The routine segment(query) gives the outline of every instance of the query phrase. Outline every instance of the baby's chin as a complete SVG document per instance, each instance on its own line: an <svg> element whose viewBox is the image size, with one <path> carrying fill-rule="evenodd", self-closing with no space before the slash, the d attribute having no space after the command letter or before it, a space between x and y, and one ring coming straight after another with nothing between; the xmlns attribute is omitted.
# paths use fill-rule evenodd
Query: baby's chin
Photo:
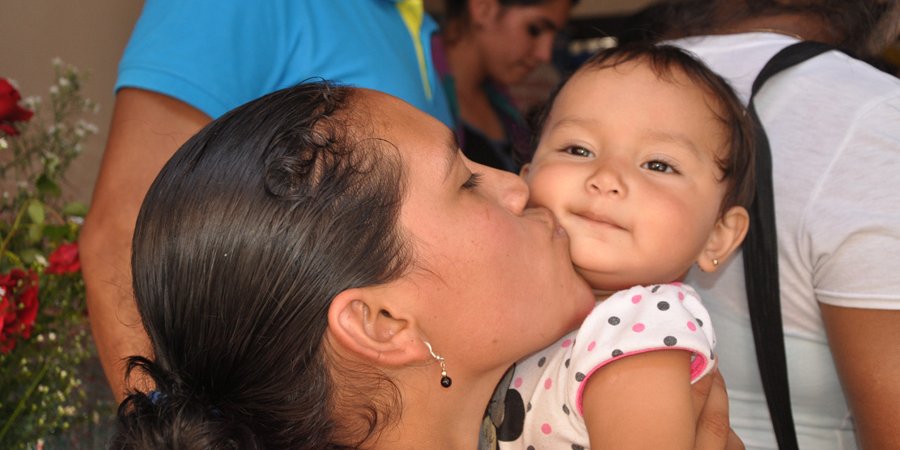
<svg viewBox="0 0 900 450"><path fill-rule="evenodd" d="M589 285L596 296L599 294L610 294L620 290L624 290L641 283L637 280L633 278L625 276L622 274L591 270L580 266L576 264L575 267L577 272Z"/></svg>

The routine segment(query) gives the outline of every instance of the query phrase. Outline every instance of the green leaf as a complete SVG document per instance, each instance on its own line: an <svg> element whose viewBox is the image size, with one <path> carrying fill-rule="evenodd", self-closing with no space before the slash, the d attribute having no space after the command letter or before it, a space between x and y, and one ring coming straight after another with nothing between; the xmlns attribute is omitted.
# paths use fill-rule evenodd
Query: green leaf
<svg viewBox="0 0 900 450"><path fill-rule="evenodd" d="M52 241L68 240L70 233L70 227L67 225L45 225L43 229L43 236Z"/></svg>
<svg viewBox="0 0 900 450"><path fill-rule="evenodd" d="M29 204L27 208L27 212L29 217L34 224L43 224L45 219L45 212L43 203L36 199L33 199Z"/></svg>
<svg viewBox="0 0 900 450"><path fill-rule="evenodd" d="M72 216L81 217L85 217L88 211L88 207L82 202L75 201L65 205L62 211L62 214L67 217Z"/></svg>
<svg viewBox="0 0 900 450"><path fill-rule="evenodd" d="M35 224L29 224L27 230L27 240L30 242L35 243L41 240L42 236L43 228L41 225Z"/></svg>
<svg viewBox="0 0 900 450"><path fill-rule="evenodd" d="M32 264L35 260L37 256L41 254L38 250L31 248L27 248L20 251L19 256L24 264L28 265Z"/></svg>
<svg viewBox="0 0 900 450"><path fill-rule="evenodd" d="M38 190L41 194L46 196L57 197L61 194L61 190L57 183L45 174L41 174L37 179L35 183Z"/></svg>

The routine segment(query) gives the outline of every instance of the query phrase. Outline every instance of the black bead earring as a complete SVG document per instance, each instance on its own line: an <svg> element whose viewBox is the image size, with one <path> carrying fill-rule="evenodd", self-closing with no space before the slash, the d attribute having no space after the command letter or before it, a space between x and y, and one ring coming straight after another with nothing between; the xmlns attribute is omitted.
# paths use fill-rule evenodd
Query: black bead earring
<svg viewBox="0 0 900 450"><path fill-rule="evenodd" d="M425 343L432 357L439 362L441 369L441 378L440 382L441 386L445 388L449 388L452 384L452 380L447 374L445 362L444 358L438 355L434 352L430 343L426 341Z"/></svg>

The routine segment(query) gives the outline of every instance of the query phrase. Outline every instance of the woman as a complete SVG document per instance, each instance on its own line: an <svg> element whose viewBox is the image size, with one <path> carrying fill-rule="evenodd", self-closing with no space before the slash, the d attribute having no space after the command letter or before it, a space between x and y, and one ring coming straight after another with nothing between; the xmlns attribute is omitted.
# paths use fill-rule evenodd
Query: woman
<svg viewBox="0 0 900 450"><path fill-rule="evenodd" d="M433 42L433 56L456 120L456 130L465 154L472 161L497 168L517 172L520 162L517 152L526 150L529 134L520 112L506 93L506 87L521 81L538 66L550 61L554 39L558 31L562 29L576 0L447 0L444 4L444 21L441 34Z"/></svg>
<svg viewBox="0 0 900 450"><path fill-rule="evenodd" d="M157 386L153 392L133 392L120 407L121 428L114 440L113 448L476 448L484 410L498 381L514 361L550 343L575 327L593 305L593 295L570 264L567 237L547 209L524 209L528 190L518 177L472 163L460 154L450 129L398 99L380 93L315 83L279 91L243 106L213 122L180 149L152 185L139 214L133 249L133 280L138 307L153 347L154 360L133 357L129 367L148 373ZM698 446L723 447L727 425L721 386L712 390L699 430ZM706 396L699 394L698 413Z"/></svg>

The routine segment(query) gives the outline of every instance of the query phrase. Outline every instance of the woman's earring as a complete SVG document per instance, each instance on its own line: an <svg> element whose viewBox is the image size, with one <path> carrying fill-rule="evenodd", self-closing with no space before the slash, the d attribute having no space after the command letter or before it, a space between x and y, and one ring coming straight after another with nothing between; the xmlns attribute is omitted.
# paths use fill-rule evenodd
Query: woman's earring
<svg viewBox="0 0 900 450"><path fill-rule="evenodd" d="M451 386L452 382L451 378L447 374L445 362L444 358L438 355L434 352L430 343L426 341L424 342L427 347L432 357L439 362L441 369L441 378L440 382L442 387L447 388Z"/></svg>
<svg viewBox="0 0 900 450"><path fill-rule="evenodd" d="M713 266L716 267L718 266L719 262L719 260L715 258L712 261Z"/></svg>

